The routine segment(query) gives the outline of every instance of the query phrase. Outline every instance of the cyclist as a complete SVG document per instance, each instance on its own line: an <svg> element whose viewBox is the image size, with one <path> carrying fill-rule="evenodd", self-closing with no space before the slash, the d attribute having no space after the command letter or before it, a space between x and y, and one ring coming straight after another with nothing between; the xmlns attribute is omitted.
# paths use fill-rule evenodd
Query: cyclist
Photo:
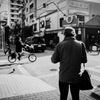
<svg viewBox="0 0 100 100"><path fill-rule="evenodd" d="M21 57L22 47L23 49L23 44L20 37L18 36L16 36L15 43L16 47L16 51L18 55L18 59L19 61Z"/></svg>

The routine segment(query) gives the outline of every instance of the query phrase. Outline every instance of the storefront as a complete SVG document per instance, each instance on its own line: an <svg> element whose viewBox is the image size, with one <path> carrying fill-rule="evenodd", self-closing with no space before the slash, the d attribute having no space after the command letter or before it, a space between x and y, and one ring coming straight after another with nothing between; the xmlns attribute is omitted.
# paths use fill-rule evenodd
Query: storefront
<svg viewBox="0 0 100 100"><path fill-rule="evenodd" d="M70 26L74 28L76 32L76 37L78 40L82 40L82 31L83 25L80 25L78 19L76 15L70 15L72 16L68 16L68 18L63 21L63 28L68 27L66 26Z"/></svg>
<svg viewBox="0 0 100 100"><path fill-rule="evenodd" d="M85 26L85 40L86 48L89 49L91 45L92 46L96 44L94 43L100 44L100 16L98 15L97 15L94 17L86 23L85 22L84 28Z"/></svg>

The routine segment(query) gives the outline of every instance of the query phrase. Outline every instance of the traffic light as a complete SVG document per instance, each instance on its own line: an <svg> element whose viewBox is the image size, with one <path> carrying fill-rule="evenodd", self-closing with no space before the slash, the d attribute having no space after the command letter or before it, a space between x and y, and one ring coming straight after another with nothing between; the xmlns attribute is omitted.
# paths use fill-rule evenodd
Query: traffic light
<svg viewBox="0 0 100 100"><path fill-rule="evenodd" d="M46 8L46 3L43 3L43 8Z"/></svg>

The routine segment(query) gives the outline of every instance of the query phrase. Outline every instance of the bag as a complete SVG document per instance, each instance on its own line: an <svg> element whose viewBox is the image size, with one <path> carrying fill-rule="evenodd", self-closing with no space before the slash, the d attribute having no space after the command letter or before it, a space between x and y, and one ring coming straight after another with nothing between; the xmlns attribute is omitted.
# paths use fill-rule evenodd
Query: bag
<svg viewBox="0 0 100 100"><path fill-rule="evenodd" d="M80 77L80 90L88 90L93 89L93 88L90 77L89 72L85 69L81 76Z"/></svg>

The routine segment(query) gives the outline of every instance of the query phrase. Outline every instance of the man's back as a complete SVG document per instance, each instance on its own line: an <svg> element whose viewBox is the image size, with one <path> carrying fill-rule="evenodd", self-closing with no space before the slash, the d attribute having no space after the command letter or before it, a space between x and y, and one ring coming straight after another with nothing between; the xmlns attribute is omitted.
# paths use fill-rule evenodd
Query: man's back
<svg viewBox="0 0 100 100"><path fill-rule="evenodd" d="M82 51L81 53L82 49L81 43L74 38L66 38L65 40L57 45L57 51L59 54L59 59L58 57L60 64L60 68L59 66L60 70L59 72L60 76L60 80L64 81L68 81L70 82L75 81L79 81L78 78L78 74L80 71L81 61Z"/></svg>

